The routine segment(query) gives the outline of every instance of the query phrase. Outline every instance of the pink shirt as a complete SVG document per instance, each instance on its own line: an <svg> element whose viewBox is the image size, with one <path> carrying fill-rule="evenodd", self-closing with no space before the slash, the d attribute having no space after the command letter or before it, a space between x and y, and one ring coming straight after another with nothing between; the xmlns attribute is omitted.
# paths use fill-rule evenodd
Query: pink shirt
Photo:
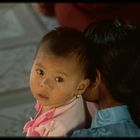
<svg viewBox="0 0 140 140"><path fill-rule="evenodd" d="M37 136L35 137L46 136L52 137L59 136L66 136L74 130L82 128L86 127L85 126L86 118L84 106L82 96L78 97L80 98L74 98L71 100L65 105L57 108L53 108L48 111L44 113L40 114L42 107L40 104L37 104L39 111L33 120L28 121L25 125L23 129L23 132L26 132L26 136L31 137Z"/></svg>

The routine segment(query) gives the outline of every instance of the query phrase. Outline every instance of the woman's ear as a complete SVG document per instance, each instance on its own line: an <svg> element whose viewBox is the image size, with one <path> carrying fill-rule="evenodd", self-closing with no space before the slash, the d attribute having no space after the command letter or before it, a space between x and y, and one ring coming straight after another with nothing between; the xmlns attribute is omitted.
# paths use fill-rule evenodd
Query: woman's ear
<svg viewBox="0 0 140 140"><path fill-rule="evenodd" d="M79 95L81 95L83 92L84 94L84 92L90 84L90 80L89 79L85 79L83 80L79 83L79 84L77 88L76 96Z"/></svg>
<svg viewBox="0 0 140 140"><path fill-rule="evenodd" d="M92 83L92 88L96 87L96 88L100 85L101 81L101 75L99 70L96 70L96 78L94 83Z"/></svg>
<svg viewBox="0 0 140 140"><path fill-rule="evenodd" d="M93 102L98 101L100 95L99 94L100 90L98 89L100 89L101 81L101 75L99 70L97 70L96 73L96 75L94 83L90 83L90 84L84 93L83 96L85 100Z"/></svg>

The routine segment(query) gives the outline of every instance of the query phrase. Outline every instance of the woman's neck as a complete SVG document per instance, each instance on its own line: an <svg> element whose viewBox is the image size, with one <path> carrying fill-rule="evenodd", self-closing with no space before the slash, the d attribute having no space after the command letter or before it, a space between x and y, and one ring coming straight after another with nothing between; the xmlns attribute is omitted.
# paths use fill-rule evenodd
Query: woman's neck
<svg viewBox="0 0 140 140"><path fill-rule="evenodd" d="M98 92L99 96L98 103L99 108L97 109L100 109L98 110L107 108L111 107L123 105L121 103L115 100L110 92L110 90L108 90L108 89L104 83L102 83L99 89L99 94Z"/></svg>
<svg viewBox="0 0 140 140"><path fill-rule="evenodd" d="M100 110L103 109L111 107L119 106L122 105L122 104L118 102L113 99L109 98L105 98L107 99L102 100L98 103L99 107L98 109Z"/></svg>

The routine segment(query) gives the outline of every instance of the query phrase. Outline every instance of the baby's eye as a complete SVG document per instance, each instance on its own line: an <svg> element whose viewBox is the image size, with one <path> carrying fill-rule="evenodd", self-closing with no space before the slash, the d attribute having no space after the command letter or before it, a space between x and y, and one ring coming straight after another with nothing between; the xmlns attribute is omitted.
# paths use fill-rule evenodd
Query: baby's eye
<svg viewBox="0 0 140 140"><path fill-rule="evenodd" d="M40 76L44 76L44 71L40 69L36 69L37 74L42 75Z"/></svg>
<svg viewBox="0 0 140 140"><path fill-rule="evenodd" d="M63 78L59 77L55 77L55 80L58 82L63 82L65 80Z"/></svg>

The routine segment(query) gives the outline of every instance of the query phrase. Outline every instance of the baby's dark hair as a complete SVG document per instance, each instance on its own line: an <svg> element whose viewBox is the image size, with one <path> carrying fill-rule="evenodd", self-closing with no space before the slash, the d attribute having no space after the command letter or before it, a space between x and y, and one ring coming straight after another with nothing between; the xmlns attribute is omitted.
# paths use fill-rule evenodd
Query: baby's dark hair
<svg viewBox="0 0 140 140"><path fill-rule="evenodd" d="M39 44L38 43L37 53L39 48L40 49L41 47L42 51L44 51L49 52L56 56L60 57L64 57L65 58L70 56L71 57L75 57L77 60L74 61L78 61L81 66L81 70L83 67L83 71L85 74L85 78L90 76L89 71L90 71L89 67L89 63L90 65L88 58L89 60L89 54L88 56L89 50L89 46L90 46L88 41L81 32L75 29L66 27L57 27L57 28L44 35Z"/></svg>
<svg viewBox="0 0 140 140"><path fill-rule="evenodd" d="M135 27L134 25L115 19L116 20L108 20L100 21L96 23L92 23L85 29L84 33L85 35L91 43L92 51L92 69L93 75L92 80L94 83L97 68L100 71L102 79L106 85L113 97L119 102L125 104L127 104L133 119L139 128L140 126L140 81L139 83L140 77L140 29Z"/></svg>

